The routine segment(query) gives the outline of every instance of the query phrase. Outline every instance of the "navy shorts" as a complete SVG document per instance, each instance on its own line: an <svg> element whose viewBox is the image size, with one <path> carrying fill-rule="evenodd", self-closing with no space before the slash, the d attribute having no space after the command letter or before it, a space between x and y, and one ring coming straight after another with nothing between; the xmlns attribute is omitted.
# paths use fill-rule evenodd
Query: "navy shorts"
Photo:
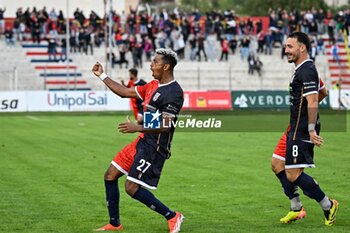
<svg viewBox="0 0 350 233"><path fill-rule="evenodd" d="M287 137L287 143L286 154L285 167L286 169L297 168L315 167L313 159L314 155L314 144L308 141L302 140L297 140L299 139L294 140L291 138Z"/></svg>
<svg viewBox="0 0 350 233"><path fill-rule="evenodd" d="M144 187L150 189L156 189L160 178L161 174L166 158L162 157L157 150L153 147L146 143L144 139L140 139L136 146L136 152L133 163L128 174L127 179Z"/></svg>

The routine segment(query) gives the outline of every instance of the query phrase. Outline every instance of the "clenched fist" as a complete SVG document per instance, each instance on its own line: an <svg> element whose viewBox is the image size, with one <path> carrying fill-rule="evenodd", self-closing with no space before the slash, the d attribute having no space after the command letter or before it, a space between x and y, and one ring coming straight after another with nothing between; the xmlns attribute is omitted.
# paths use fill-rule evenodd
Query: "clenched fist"
<svg viewBox="0 0 350 233"><path fill-rule="evenodd" d="M96 62L92 69L92 71L98 78L103 72L103 66L98 62Z"/></svg>

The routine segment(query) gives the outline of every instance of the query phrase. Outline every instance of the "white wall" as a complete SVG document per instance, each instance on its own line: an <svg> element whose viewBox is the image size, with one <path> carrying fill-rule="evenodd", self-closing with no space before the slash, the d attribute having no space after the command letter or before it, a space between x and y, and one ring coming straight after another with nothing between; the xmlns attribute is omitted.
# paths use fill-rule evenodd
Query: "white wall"
<svg viewBox="0 0 350 233"><path fill-rule="evenodd" d="M324 0L326 1L324 2L330 6L339 6L346 5L348 2L348 0Z"/></svg>
<svg viewBox="0 0 350 233"><path fill-rule="evenodd" d="M54 7L57 13L59 9L63 11L65 18L66 16L67 6L67 2L69 2L69 17L73 17L73 13L77 8L81 9L86 17L88 17L91 10L93 10L101 17L103 17L104 11L104 5L103 0L0 0L0 8L6 7L5 17L15 17L15 13L18 8L22 7L24 12L28 6L31 10L34 6L38 9L42 9L45 5L49 13ZM113 0L113 9L115 9L117 13L119 13L129 7L128 0ZM107 0L107 9L109 9L109 4L108 4L110 0Z"/></svg>

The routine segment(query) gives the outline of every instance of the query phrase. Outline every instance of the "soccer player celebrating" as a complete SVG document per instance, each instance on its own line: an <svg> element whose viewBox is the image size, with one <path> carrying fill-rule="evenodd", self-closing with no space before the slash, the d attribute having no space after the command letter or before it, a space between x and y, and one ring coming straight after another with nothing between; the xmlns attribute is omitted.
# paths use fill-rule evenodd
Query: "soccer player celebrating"
<svg viewBox="0 0 350 233"><path fill-rule="evenodd" d="M304 217L306 213L301 204L297 190L297 186L303 190L304 194L318 202L323 210L325 217L325 225L331 226L335 223L338 204L337 200L330 200L321 189L317 182L303 171L305 167L315 167L313 160L314 150L314 145L319 146L323 145L323 138L319 136L320 128L320 123L318 113L318 101L323 97L318 96L320 84L320 80L316 69L312 61L308 56L308 52L310 48L310 42L308 36L304 33L298 32L294 32L287 38L285 50L289 63L294 63L296 67L290 82L290 125L287 130L286 141L285 170L282 169L275 164L274 170L282 185L285 193L291 201L291 211L283 218L280 221L284 223L288 223Z"/></svg>
<svg viewBox="0 0 350 233"><path fill-rule="evenodd" d="M286 140L288 132L291 129L289 124L286 130L280 139L273 153L271 163L273 172L274 172L282 185L283 189L288 191L290 187L289 186L289 182L287 179L285 172L286 145ZM284 217L279 220L283 223L289 223L296 220L306 217L306 212L301 203L299 196L298 188L295 184L292 192L286 192L286 195L290 198L291 206L291 211ZM321 78L320 82L318 94L318 101L320 102L328 95L327 90ZM284 185L288 185L285 188Z"/></svg>
<svg viewBox="0 0 350 233"><path fill-rule="evenodd" d="M134 116L138 123L141 124L143 123L143 102L141 99L137 98L131 98L131 104L134 114ZM129 81L127 85L122 80L121 82L123 85L129 88L136 86L142 86L146 84L146 83L143 79L139 79L137 75L138 75L138 70L134 68L130 69L129 70Z"/></svg>
<svg viewBox="0 0 350 233"><path fill-rule="evenodd" d="M177 63L177 57L176 53L169 49L157 49L151 64L151 69L154 80L143 86L138 86L130 88L125 87L109 78L103 71L103 67L100 63L96 63L93 67L92 71L97 76L107 85L110 90L121 97L138 98L144 101L144 110L147 112L156 112L153 116L161 118L160 127L155 129L149 129L129 121L118 125L119 132L128 133L141 132L136 140L124 147L114 158L104 176L106 194L107 206L110 218L110 223L96 230L122 230L123 227L120 222L119 213L119 196L118 179L125 174L127 176L125 186L126 192L134 199L139 201L163 216L167 219L170 233L175 233L179 232L184 216L179 212L172 211L145 188L152 189L156 189L165 160L170 157L170 148L175 128L173 123L177 121L177 116L183 105L183 92L180 86L174 78L173 70Z"/></svg>

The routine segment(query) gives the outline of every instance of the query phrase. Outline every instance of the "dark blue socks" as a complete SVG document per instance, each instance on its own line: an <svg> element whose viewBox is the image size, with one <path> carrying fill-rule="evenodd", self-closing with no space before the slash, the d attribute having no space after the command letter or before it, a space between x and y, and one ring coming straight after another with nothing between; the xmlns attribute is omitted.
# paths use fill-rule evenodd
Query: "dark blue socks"
<svg viewBox="0 0 350 233"><path fill-rule="evenodd" d="M317 201L317 202L321 202L325 197L325 193L320 189L320 187L312 177L303 172L302 172L300 176L295 180L294 184L298 185L303 191L305 195Z"/></svg>
<svg viewBox="0 0 350 233"><path fill-rule="evenodd" d="M118 226L120 225L119 206L120 192L119 194L118 180L113 181L109 181L105 180L105 186L106 196L107 206L109 214L110 220L110 224L114 226Z"/></svg>
<svg viewBox="0 0 350 233"><path fill-rule="evenodd" d="M132 198L136 199L150 208L155 211L162 215L168 220L174 217L175 217L176 213L172 211L155 197L151 192L147 190L140 187L139 188Z"/></svg>
<svg viewBox="0 0 350 233"><path fill-rule="evenodd" d="M296 186L288 180L286 175L285 170L284 170L277 174L276 174L283 188L285 194L290 200L294 198L299 196L299 193L297 191L297 186Z"/></svg>

